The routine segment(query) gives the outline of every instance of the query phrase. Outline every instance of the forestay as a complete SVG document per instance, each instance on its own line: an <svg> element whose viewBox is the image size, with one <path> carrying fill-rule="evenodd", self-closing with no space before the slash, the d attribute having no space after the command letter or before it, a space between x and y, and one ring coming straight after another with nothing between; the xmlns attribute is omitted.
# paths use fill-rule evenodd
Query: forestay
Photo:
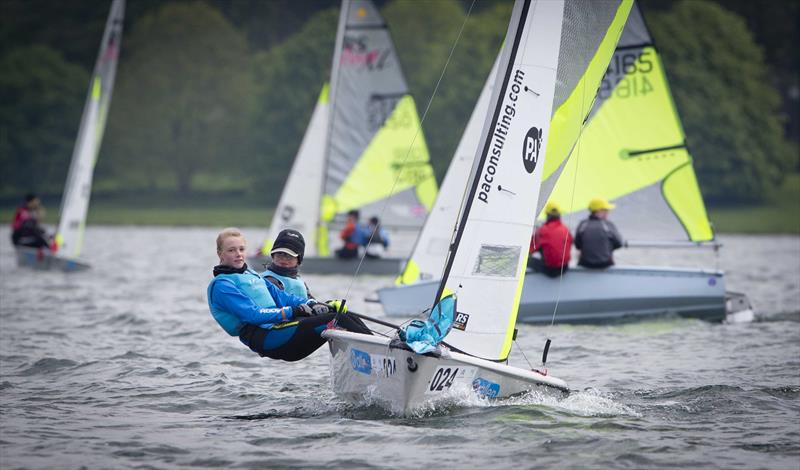
<svg viewBox="0 0 800 470"><path fill-rule="evenodd" d="M360 209L367 215L385 214L384 223L411 228L420 228L436 196L436 184L416 107L401 70L399 60L386 25L374 5L368 0L344 0L342 6L332 70L331 91L331 110L320 216L320 230L318 236L318 255L328 255L328 225L336 216L345 214L352 209Z"/></svg>
<svg viewBox="0 0 800 470"><path fill-rule="evenodd" d="M623 231L626 238L653 241L677 240L708 241L714 238L692 165L692 159L686 145L684 132L672 98L660 58L638 7L634 6L602 83L589 119L578 144L569 159L548 158L545 163L543 188L538 207L540 212L548 197L559 202L566 212L578 214L566 219L573 225L586 216L585 207L590 199L600 196L615 201L617 206L613 213L614 221Z"/></svg>
<svg viewBox="0 0 800 470"><path fill-rule="evenodd" d="M516 2L501 57L497 82L470 178L469 192L464 200L453 244L436 298L451 292L458 295L458 310L453 329L446 339L448 343L475 356L493 360L505 360L510 352L529 244L535 217L544 157L561 152L567 155L576 141L604 71L612 55L631 7L631 1L614 1L549 0Z"/></svg>
<svg viewBox="0 0 800 470"><path fill-rule="evenodd" d="M111 98L117 64L122 32L125 0L114 0L106 24L98 57L94 68L75 146L73 152L61 206L60 219L56 234L56 241L61 255L76 257L80 255L91 190L94 167L101 143Z"/></svg>

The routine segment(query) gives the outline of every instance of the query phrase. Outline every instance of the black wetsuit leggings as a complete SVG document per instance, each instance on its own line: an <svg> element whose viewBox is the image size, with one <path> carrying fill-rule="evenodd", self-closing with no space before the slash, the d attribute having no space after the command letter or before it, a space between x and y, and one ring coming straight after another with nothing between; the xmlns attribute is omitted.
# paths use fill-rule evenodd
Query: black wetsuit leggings
<svg viewBox="0 0 800 470"><path fill-rule="evenodd" d="M246 325L239 334L240 340L252 350L261 356L288 361L298 361L310 355L327 342L321 335L328 323L336 317L335 313L305 317L295 320L278 324L269 329L261 328L255 325ZM347 314L342 314L338 319L337 326L348 331L367 334L372 334L368 327L357 317Z"/></svg>
<svg viewBox="0 0 800 470"><path fill-rule="evenodd" d="M35 248L42 248L50 246L47 240L44 236L44 231L35 227L24 227L20 229L12 232L12 242L16 247L17 245Z"/></svg>

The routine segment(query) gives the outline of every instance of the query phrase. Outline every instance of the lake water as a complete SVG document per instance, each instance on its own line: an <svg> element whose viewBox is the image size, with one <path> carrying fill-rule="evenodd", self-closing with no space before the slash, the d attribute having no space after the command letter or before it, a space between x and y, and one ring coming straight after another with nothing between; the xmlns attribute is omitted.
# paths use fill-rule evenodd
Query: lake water
<svg viewBox="0 0 800 470"><path fill-rule="evenodd" d="M553 339L548 365L551 373L568 381L573 392L564 399L529 395L501 402L456 402L419 417L396 417L374 406L345 405L331 393L327 347L297 364L261 359L216 326L208 311L204 294L216 259L214 250L215 228L92 227L87 231L85 259L94 266L89 272L67 275L16 268L6 227L0 233L0 468L346 467L351 468L425 467L612 468L800 468L800 236L721 236L724 247L717 259L712 252L627 250L618 254L619 263L719 267L726 270L728 289L748 293L758 313L752 323L712 324L678 318L610 326L522 326L511 364L525 365L519 348L531 358L539 357L546 335ZM360 277L349 288L350 308L381 317L380 305L363 302L376 288L392 281L388 278ZM348 292L350 277L307 277L318 298L336 298Z"/></svg>

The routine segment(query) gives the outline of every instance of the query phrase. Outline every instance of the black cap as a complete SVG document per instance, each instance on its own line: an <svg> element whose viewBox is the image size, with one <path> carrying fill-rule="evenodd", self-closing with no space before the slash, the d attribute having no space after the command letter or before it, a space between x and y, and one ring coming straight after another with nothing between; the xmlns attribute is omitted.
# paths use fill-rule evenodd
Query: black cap
<svg viewBox="0 0 800 470"><path fill-rule="evenodd" d="M304 254L305 244L304 238L300 232L292 229L284 229L277 235L270 253L271 255L276 252L283 252L298 258L298 263L302 263Z"/></svg>

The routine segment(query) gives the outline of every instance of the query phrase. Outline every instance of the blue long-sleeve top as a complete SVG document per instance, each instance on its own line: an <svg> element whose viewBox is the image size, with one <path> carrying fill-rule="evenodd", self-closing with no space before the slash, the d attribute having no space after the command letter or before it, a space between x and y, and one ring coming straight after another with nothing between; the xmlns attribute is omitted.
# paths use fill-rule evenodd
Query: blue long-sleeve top
<svg viewBox="0 0 800 470"><path fill-rule="evenodd" d="M235 280L225 275L219 276L212 281L212 285L209 291L209 305L211 312L215 319L225 331L236 337L244 324L252 324L268 328L274 324L293 319L291 307L309 302L309 300L288 293L281 290L255 273L251 275L247 273L235 275L239 277Z"/></svg>

